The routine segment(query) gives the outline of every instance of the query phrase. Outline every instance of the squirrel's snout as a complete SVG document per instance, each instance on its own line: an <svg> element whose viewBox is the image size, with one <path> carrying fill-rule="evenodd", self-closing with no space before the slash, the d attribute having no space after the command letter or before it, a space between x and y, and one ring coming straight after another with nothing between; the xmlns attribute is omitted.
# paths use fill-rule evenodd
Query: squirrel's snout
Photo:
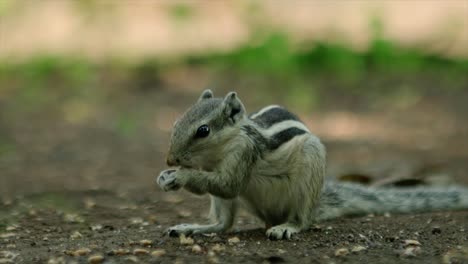
<svg viewBox="0 0 468 264"><path fill-rule="evenodd" d="M180 163L180 159L176 158L175 159L173 155L168 155L166 159L166 162L168 166L176 166Z"/></svg>

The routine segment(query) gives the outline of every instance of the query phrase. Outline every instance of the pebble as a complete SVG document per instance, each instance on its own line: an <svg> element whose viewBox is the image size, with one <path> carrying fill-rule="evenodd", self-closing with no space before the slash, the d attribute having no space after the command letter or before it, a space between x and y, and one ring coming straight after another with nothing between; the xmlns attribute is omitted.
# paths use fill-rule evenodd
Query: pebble
<svg viewBox="0 0 468 264"><path fill-rule="evenodd" d="M48 260L47 264L65 264L67 263L63 257L53 257ZM4 262L7 263L14 263L12 262ZM0 263L4 263L2 262L0 262Z"/></svg>
<svg viewBox="0 0 468 264"><path fill-rule="evenodd" d="M94 255L88 258L88 263L93 264L99 264L103 262L104 261L104 257L101 255Z"/></svg>
<svg viewBox="0 0 468 264"><path fill-rule="evenodd" d="M158 249L153 251L152 250L151 255L156 257L160 257L166 254L166 250L162 249Z"/></svg>
<svg viewBox="0 0 468 264"><path fill-rule="evenodd" d="M229 244L236 244L240 242L240 239L237 237L231 237L233 238L229 238L228 241Z"/></svg>
<svg viewBox="0 0 468 264"><path fill-rule="evenodd" d="M81 256L88 255L91 251L90 249L86 248L80 248L82 249L78 249L72 252L71 254L74 256Z"/></svg>
<svg viewBox="0 0 468 264"><path fill-rule="evenodd" d="M8 231L14 231L18 229L18 226L16 225L10 225L12 226L7 226L5 230Z"/></svg>
<svg viewBox="0 0 468 264"><path fill-rule="evenodd" d="M133 218L130 219L131 224L136 224L134 225L141 224L145 221L141 218L137 217Z"/></svg>
<svg viewBox="0 0 468 264"><path fill-rule="evenodd" d="M215 264L216 264L220 263L219 259L215 256L209 256L208 259L208 263Z"/></svg>
<svg viewBox="0 0 468 264"><path fill-rule="evenodd" d="M278 254L284 254L288 251L281 249L279 249L277 250Z"/></svg>
<svg viewBox="0 0 468 264"><path fill-rule="evenodd" d="M74 232L70 235L70 237L72 240L82 238L82 234L80 232L76 231Z"/></svg>
<svg viewBox="0 0 468 264"><path fill-rule="evenodd" d="M183 202L184 200L181 196L168 194L164 198L165 201L170 203L177 204Z"/></svg>
<svg viewBox="0 0 468 264"><path fill-rule="evenodd" d="M447 264L464 263L468 263L468 247L459 246L455 249L450 249L447 253L443 255L442 259L442 263Z"/></svg>
<svg viewBox="0 0 468 264"><path fill-rule="evenodd" d="M153 224L157 223L158 217L155 215L150 215L148 218L149 222L153 223Z"/></svg>
<svg viewBox="0 0 468 264"><path fill-rule="evenodd" d="M84 221L84 219L80 216L77 214L65 214L64 217L64 221L70 223L83 223Z"/></svg>
<svg viewBox="0 0 468 264"><path fill-rule="evenodd" d="M217 253L221 252L225 250L225 246L222 245L217 243L218 244L216 244L210 249L214 252L218 252Z"/></svg>
<svg viewBox="0 0 468 264"><path fill-rule="evenodd" d="M137 248L138 249L134 249L133 252L134 255L145 255L149 254L149 251L145 249Z"/></svg>
<svg viewBox="0 0 468 264"><path fill-rule="evenodd" d="M150 246L152 245L152 241L147 239L142 240L138 241L140 242L140 245L145 246Z"/></svg>
<svg viewBox="0 0 468 264"><path fill-rule="evenodd" d="M125 259L125 260L135 263L140 263L140 260L135 256L131 256L126 258Z"/></svg>
<svg viewBox="0 0 468 264"><path fill-rule="evenodd" d="M421 246L421 243L419 241L415 240L407 239L409 240L404 240L403 242L405 247L412 246Z"/></svg>
<svg viewBox="0 0 468 264"><path fill-rule="evenodd" d="M202 250L201 246L200 246L196 244L192 246L192 252L195 253L201 253L202 251Z"/></svg>
<svg viewBox="0 0 468 264"><path fill-rule="evenodd" d="M405 250L400 251L400 256L403 257L414 257L421 253L421 248L417 246L411 246L404 249Z"/></svg>
<svg viewBox="0 0 468 264"><path fill-rule="evenodd" d="M178 212L178 216L182 218L186 218L191 216L193 214L190 211L186 210L179 210Z"/></svg>
<svg viewBox="0 0 468 264"><path fill-rule="evenodd" d="M367 250L367 247L359 245L355 246L351 249L351 252L355 253L359 253L359 252Z"/></svg>
<svg viewBox="0 0 468 264"><path fill-rule="evenodd" d="M349 250L346 248L339 248L341 249L337 249L335 252L335 256L337 257L341 257L345 256L349 254Z"/></svg>
<svg viewBox="0 0 468 264"><path fill-rule="evenodd" d="M8 232L10 233L6 233L0 234L0 238L8 238L16 236L16 233Z"/></svg>
<svg viewBox="0 0 468 264"><path fill-rule="evenodd" d="M96 206L96 202L92 199L90 198L86 198L84 201L85 207L86 209L90 209L95 207Z"/></svg>
<svg viewBox="0 0 468 264"><path fill-rule="evenodd" d="M181 234L179 238L180 240L180 244L183 245L192 245L194 244L194 240L192 238L188 237L186 237L183 233L182 236Z"/></svg>
<svg viewBox="0 0 468 264"><path fill-rule="evenodd" d="M97 231L102 230L103 226L99 224L94 225L90 226L91 230L93 231Z"/></svg>

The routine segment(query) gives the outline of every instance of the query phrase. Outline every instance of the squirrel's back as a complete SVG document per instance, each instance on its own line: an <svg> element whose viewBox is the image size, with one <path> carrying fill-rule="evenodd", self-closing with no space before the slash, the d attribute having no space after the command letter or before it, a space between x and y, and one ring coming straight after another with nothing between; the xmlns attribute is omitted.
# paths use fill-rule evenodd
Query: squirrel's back
<svg viewBox="0 0 468 264"><path fill-rule="evenodd" d="M272 105L265 107L260 110L249 115L249 120L253 121L253 125L251 124L244 125L242 128L263 150L271 152L276 150L283 145L305 134L310 134L309 130L297 116L281 106L275 105Z"/></svg>

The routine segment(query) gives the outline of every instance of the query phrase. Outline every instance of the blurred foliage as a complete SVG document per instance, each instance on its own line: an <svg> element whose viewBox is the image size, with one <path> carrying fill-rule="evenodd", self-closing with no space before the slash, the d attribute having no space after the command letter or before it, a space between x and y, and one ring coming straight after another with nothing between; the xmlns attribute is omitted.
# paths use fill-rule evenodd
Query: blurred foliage
<svg viewBox="0 0 468 264"><path fill-rule="evenodd" d="M366 98L369 102L384 103L396 102L403 106L418 100L426 87L403 81L409 76L436 76L444 86L436 88L449 92L466 88L468 68L468 61L463 59L450 59L413 49L403 48L381 37L381 27L377 19L373 23L375 37L367 52L356 52L346 45L339 43L308 43L297 46L292 44L287 35L279 32L260 36L244 46L229 52L191 56L175 59L150 58L134 64L121 59L116 59L95 63L82 58L72 57L40 56L20 62L4 61L0 63L0 100L4 97L13 98L16 106L21 105L22 111L33 111L52 102L73 100L77 98L86 98L90 100L106 100L105 91L114 90L118 87L138 89L133 91L147 92L164 85L162 76L173 68L208 68L215 78L228 80L225 84L231 86L233 80L245 80L247 86L255 86L256 94L252 98L262 99L283 98L284 102L295 107L299 110L306 111L323 106L326 94L346 94L350 96ZM115 127L120 134L127 135L136 130L138 123L128 113L121 116ZM397 76L402 82L389 89L381 87L378 78L386 79L390 76ZM190 6L172 6L175 17L191 16Z"/></svg>
<svg viewBox="0 0 468 264"><path fill-rule="evenodd" d="M184 3L176 3L174 4L169 6L168 10L170 15L174 20L179 21L185 21L189 19L189 18L193 16L194 11L192 7Z"/></svg>

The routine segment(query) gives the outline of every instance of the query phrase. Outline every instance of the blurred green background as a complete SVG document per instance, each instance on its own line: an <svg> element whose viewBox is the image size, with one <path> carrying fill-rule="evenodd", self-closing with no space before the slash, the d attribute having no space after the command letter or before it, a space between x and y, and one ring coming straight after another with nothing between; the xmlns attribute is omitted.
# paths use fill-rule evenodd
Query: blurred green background
<svg viewBox="0 0 468 264"><path fill-rule="evenodd" d="M466 156L468 79L468 6L466 1L290 1L119 1L97 0L69 1L28 1L0 0L0 192L3 197L50 190L103 188L125 191L149 188L156 173L164 167L164 158L172 123L198 96L203 89L211 87L219 97L231 90L237 91L250 112L268 104L282 104L294 111L326 142L330 153L330 175L352 162L357 169L363 162L374 163L380 157L373 148L381 149L383 160L396 147L398 158L418 150L417 156L429 160L450 160L460 163ZM344 146L352 146L351 150L343 151Z"/></svg>

